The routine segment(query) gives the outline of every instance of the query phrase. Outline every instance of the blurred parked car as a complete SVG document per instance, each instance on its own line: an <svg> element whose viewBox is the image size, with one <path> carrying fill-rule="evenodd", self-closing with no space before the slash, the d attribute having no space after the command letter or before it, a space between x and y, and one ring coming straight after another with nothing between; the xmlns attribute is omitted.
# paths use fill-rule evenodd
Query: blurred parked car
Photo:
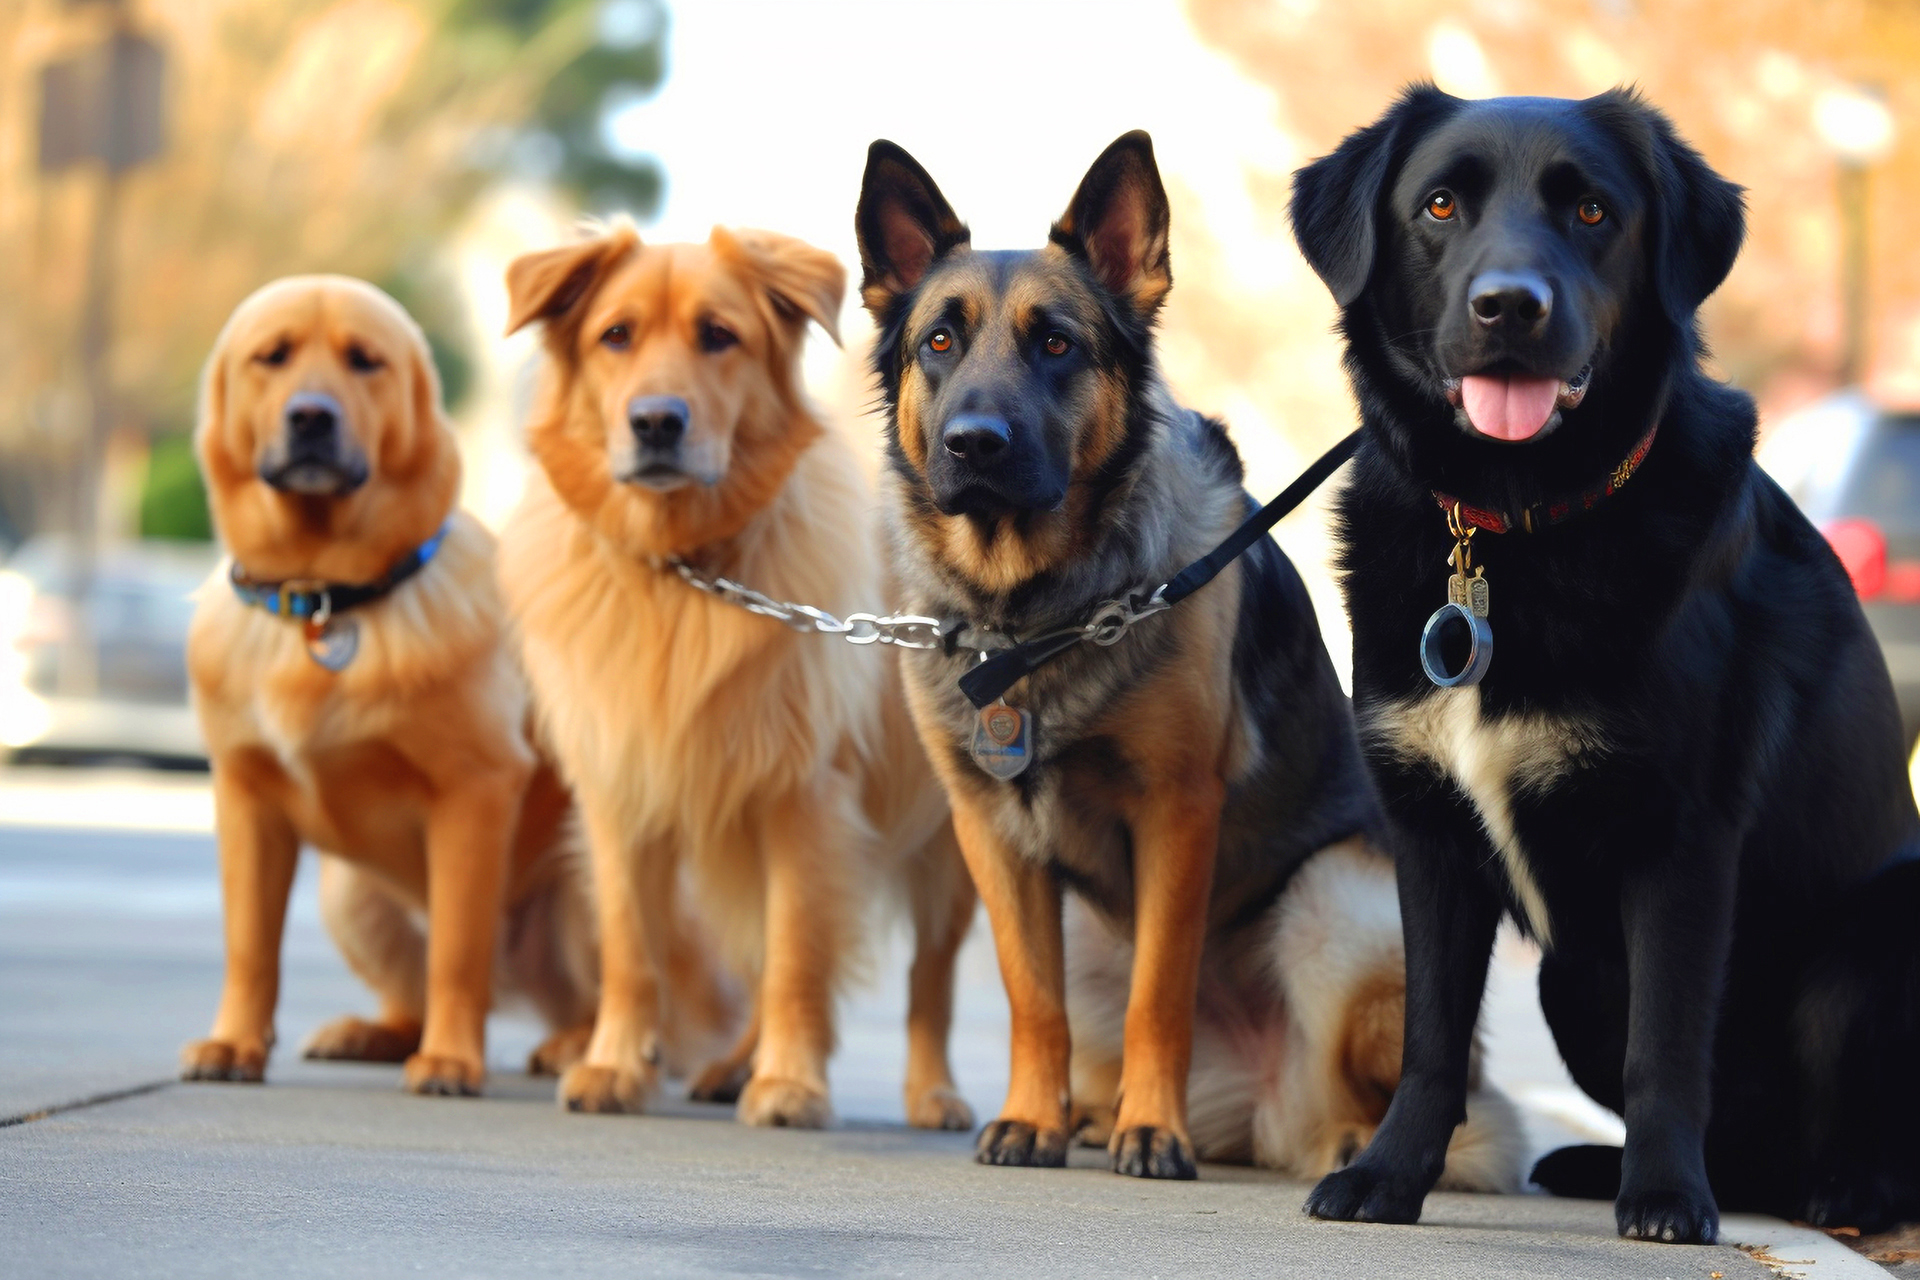
<svg viewBox="0 0 1920 1280"><path fill-rule="evenodd" d="M1899 700L1909 751L1920 736L1920 412L1900 412L1881 407L1855 391L1828 398L1778 424L1758 451L1759 463L1780 483L1828 538L1849 574L1886 657Z"/></svg>
<svg viewBox="0 0 1920 1280"><path fill-rule="evenodd" d="M101 547L84 599L76 598L74 565L66 541L57 537L36 537L23 544L0 568L0 753L16 758L54 761L129 758L157 764L203 765L205 757L197 722L188 704L184 643L193 608L192 594L218 562L218 550L210 544L147 541Z"/></svg>

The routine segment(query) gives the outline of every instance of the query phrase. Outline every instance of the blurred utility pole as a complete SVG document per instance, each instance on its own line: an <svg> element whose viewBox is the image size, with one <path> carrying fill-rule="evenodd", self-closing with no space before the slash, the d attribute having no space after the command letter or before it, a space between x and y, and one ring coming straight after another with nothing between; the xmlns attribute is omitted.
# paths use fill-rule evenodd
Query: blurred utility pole
<svg viewBox="0 0 1920 1280"><path fill-rule="evenodd" d="M1894 139L1894 120L1879 91L1866 87L1845 87L1826 90L1813 103L1815 129L1838 163L1837 191L1841 220L1841 273L1842 331L1839 376L1842 387L1856 387L1867 377L1870 318L1869 301L1869 169L1891 152Z"/></svg>
<svg viewBox="0 0 1920 1280"><path fill-rule="evenodd" d="M159 44L133 31L127 0L66 0L70 10L106 7L110 30L103 40L42 68L39 168L48 177L81 168L95 168L96 194L76 348L87 408L69 493L70 557L68 590L71 605L67 638L60 653L59 692L84 697L97 689L96 656L91 637L90 614L100 518L100 493L106 440L113 424L112 347L113 254L122 178L130 170L158 156L163 148L162 95L165 55Z"/></svg>

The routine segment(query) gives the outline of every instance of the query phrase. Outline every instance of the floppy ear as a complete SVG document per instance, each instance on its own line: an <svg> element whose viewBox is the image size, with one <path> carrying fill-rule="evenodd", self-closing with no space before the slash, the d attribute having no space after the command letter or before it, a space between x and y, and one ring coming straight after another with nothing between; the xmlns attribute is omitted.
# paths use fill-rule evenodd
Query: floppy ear
<svg viewBox="0 0 1920 1280"><path fill-rule="evenodd" d="M1289 214L1300 251L1343 309L1359 297L1370 277L1376 256L1378 204L1394 168L1394 143L1405 121L1417 115L1424 117L1451 98L1429 84L1411 85L1379 120L1347 136L1333 152L1295 172Z"/></svg>
<svg viewBox="0 0 1920 1280"><path fill-rule="evenodd" d="M845 293L846 270L835 256L796 238L766 231L743 229L734 232L717 226L710 235L710 244L719 252L743 264L765 289L775 313L790 320L813 319L839 345L838 317Z"/></svg>
<svg viewBox="0 0 1920 1280"><path fill-rule="evenodd" d="M619 223L600 235L579 243L521 256L511 263L506 274L510 311L506 334L512 334L533 321L552 321L563 316L588 294L606 269L639 244L637 233L630 224Z"/></svg>
<svg viewBox="0 0 1920 1280"><path fill-rule="evenodd" d="M1142 316L1152 316L1170 289L1169 207L1147 132L1135 130L1120 137L1106 148L1087 172L1063 216L1053 225L1049 239L1086 261L1096 278L1112 293L1130 302Z"/></svg>
<svg viewBox="0 0 1920 1280"><path fill-rule="evenodd" d="M899 298L916 288L936 261L970 242L970 234L924 169L905 150L885 139L871 143L856 213L856 230L863 272L861 288L863 304L878 318Z"/></svg>
<svg viewBox="0 0 1920 1280"><path fill-rule="evenodd" d="M1629 99L1653 137L1656 191L1653 266L1653 285L1668 316L1677 325L1690 325L1694 313L1726 278L1743 243L1745 232L1744 188L1719 176L1696 150L1682 140L1664 114L1636 99Z"/></svg>

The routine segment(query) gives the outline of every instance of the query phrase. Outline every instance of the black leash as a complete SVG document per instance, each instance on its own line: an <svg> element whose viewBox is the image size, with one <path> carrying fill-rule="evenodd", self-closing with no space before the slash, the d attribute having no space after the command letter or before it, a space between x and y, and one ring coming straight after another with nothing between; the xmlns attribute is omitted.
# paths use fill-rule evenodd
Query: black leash
<svg viewBox="0 0 1920 1280"><path fill-rule="evenodd" d="M1173 606L1208 583L1303 502L1356 452L1362 433L1358 429L1333 446L1276 497L1240 525L1228 538L1206 555L1188 565L1157 590L1131 599L1127 613L1109 633L1110 639L1094 631L1096 642L1113 643L1131 622ZM1007 689L1091 634L1088 627L1050 633L994 653L960 677L958 686L976 708L985 708L1003 696Z"/></svg>

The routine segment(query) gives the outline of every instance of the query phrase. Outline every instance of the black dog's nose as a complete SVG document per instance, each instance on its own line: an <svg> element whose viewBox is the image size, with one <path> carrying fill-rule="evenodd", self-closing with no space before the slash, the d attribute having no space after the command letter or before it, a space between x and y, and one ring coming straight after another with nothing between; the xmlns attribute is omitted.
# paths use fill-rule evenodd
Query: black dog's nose
<svg viewBox="0 0 1920 1280"><path fill-rule="evenodd" d="M1552 291L1544 280L1530 273L1486 272L1474 278L1469 285L1469 305L1477 323L1488 328L1503 326L1533 334L1541 333L1550 318L1552 307Z"/></svg>
<svg viewBox="0 0 1920 1280"><path fill-rule="evenodd" d="M944 429L942 440L945 449L954 457L977 464L990 464L1005 452L1011 441L1011 427L1004 419L978 414L960 414L950 420Z"/></svg>
<svg viewBox="0 0 1920 1280"><path fill-rule="evenodd" d="M634 398L629 404L629 423L642 450L663 451L675 447L685 435L690 417L690 410L685 400L676 396L647 396Z"/></svg>
<svg viewBox="0 0 1920 1280"><path fill-rule="evenodd" d="M342 408L334 398L323 393L303 392L291 396L285 405L284 416L289 435L295 442L316 443L330 439L344 416Z"/></svg>

